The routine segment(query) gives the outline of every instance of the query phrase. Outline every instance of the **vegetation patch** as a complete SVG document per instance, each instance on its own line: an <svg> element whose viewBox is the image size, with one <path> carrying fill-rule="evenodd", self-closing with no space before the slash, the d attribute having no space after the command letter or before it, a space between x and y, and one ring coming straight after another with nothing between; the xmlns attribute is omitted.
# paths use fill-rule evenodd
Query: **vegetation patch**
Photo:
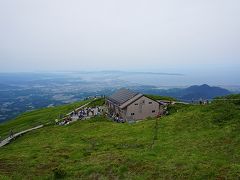
<svg viewBox="0 0 240 180"><path fill-rule="evenodd" d="M34 177L41 179L59 179L63 178L70 179L219 179L236 179L240 178L240 136L239 132L240 122L240 115L238 105L232 102L226 103L222 101L214 101L213 103L205 105L171 105L172 111L169 115L157 119L155 118L132 124L124 123L117 123L110 121L103 116L96 117L89 120L78 121L68 126L59 126L51 125L25 135L20 137L5 147L0 148L0 178L17 179L30 179ZM28 117L37 115L32 112L34 114L24 114ZM24 122L28 122L27 118Z"/></svg>
<svg viewBox="0 0 240 180"><path fill-rule="evenodd" d="M55 168L53 171L54 177L54 179L61 179L65 178L67 174L65 170L59 168Z"/></svg>
<svg viewBox="0 0 240 180"><path fill-rule="evenodd" d="M61 117L70 112L74 109L85 104L89 102L91 102L91 100L86 100L88 101L82 101L66 105L54 107L45 108L29 112L24 113L16 118L16 119L11 120L4 123L0 124L0 135L2 139L8 136L9 136L11 130L16 133L17 132L31 128L42 124L46 125L49 124L54 124L54 120Z"/></svg>
<svg viewBox="0 0 240 180"><path fill-rule="evenodd" d="M17 167L15 166L19 166L20 161L19 163L18 161L17 158L15 163L12 159L7 159L1 158L0 161L0 173L2 173L2 175L11 175L12 172L16 171Z"/></svg>
<svg viewBox="0 0 240 180"><path fill-rule="evenodd" d="M88 107L92 107L103 106L105 103L105 98L98 98L90 102L87 106Z"/></svg>
<svg viewBox="0 0 240 180"><path fill-rule="evenodd" d="M173 101L177 101L177 99L170 97L166 96L152 95L146 94L148 95L144 95L147 97L156 101L159 100Z"/></svg>

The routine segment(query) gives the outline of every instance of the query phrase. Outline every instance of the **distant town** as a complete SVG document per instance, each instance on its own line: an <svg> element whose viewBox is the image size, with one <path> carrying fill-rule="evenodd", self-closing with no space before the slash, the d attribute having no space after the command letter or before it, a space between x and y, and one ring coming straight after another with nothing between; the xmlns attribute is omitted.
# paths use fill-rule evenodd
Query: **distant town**
<svg viewBox="0 0 240 180"><path fill-rule="evenodd" d="M193 101L197 101L201 99L209 99L223 95L240 92L240 87L230 87L226 89L218 87L211 87L207 85L197 86L171 87L173 86L157 86L145 84L140 84L133 81L120 79L126 76L126 73L117 72L113 72L69 73L40 73L0 74L0 122L2 122L13 118L24 112L45 107L50 107L74 102L91 97L100 96L107 96L111 94L116 90L122 87L126 87L135 91L145 94L153 94L167 96L171 96L178 99L189 102ZM153 74L145 74L145 76L150 76ZM159 74L159 78L161 79L161 74ZM139 72L134 75L139 75Z"/></svg>

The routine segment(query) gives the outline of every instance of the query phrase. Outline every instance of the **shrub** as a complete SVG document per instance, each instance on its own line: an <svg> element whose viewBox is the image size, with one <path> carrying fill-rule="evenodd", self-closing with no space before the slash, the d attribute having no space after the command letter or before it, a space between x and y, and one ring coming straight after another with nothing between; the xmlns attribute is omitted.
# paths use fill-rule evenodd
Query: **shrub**
<svg viewBox="0 0 240 180"><path fill-rule="evenodd" d="M53 171L54 175L54 179L64 179L62 178L66 177L67 174L66 171L63 170L59 168L55 168Z"/></svg>
<svg viewBox="0 0 240 180"><path fill-rule="evenodd" d="M217 125L222 125L234 120L235 120L235 118L238 114L238 110L236 106L231 102L227 101L221 101L217 102L216 100L211 106L212 109L214 109L213 118L213 122L219 124Z"/></svg>
<svg viewBox="0 0 240 180"><path fill-rule="evenodd" d="M172 114L173 114L181 110L187 108L185 107L190 107L190 105L180 104L176 104L172 105L169 105L167 109L169 115Z"/></svg>

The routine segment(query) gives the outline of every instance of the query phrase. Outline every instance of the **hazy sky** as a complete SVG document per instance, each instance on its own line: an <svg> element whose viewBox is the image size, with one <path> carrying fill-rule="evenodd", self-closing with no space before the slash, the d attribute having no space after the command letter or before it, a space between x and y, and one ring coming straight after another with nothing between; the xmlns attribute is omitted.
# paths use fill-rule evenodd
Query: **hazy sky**
<svg viewBox="0 0 240 180"><path fill-rule="evenodd" d="M225 72L236 75L240 68L240 0L0 0L0 71L44 71L95 70L118 69L123 70L148 71L155 70L177 72L201 70L206 68L217 73Z"/></svg>

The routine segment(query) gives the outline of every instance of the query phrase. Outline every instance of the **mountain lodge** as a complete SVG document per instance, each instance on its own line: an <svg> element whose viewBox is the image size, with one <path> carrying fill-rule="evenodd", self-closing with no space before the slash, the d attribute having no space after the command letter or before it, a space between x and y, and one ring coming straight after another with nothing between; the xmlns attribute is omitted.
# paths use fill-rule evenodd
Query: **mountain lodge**
<svg viewBox="0 0 240 180"><path fill-rule="evenodd" d="M140 93L134 92L124 88L122 88L110 96L106 98L106 104L108 108L109 114L114 117L116 117L123 120L124 121L139 120L144 119L148 117L155 117L159 116L163 114L163 106L158 102L152 99L151 99Z"/></svg>

